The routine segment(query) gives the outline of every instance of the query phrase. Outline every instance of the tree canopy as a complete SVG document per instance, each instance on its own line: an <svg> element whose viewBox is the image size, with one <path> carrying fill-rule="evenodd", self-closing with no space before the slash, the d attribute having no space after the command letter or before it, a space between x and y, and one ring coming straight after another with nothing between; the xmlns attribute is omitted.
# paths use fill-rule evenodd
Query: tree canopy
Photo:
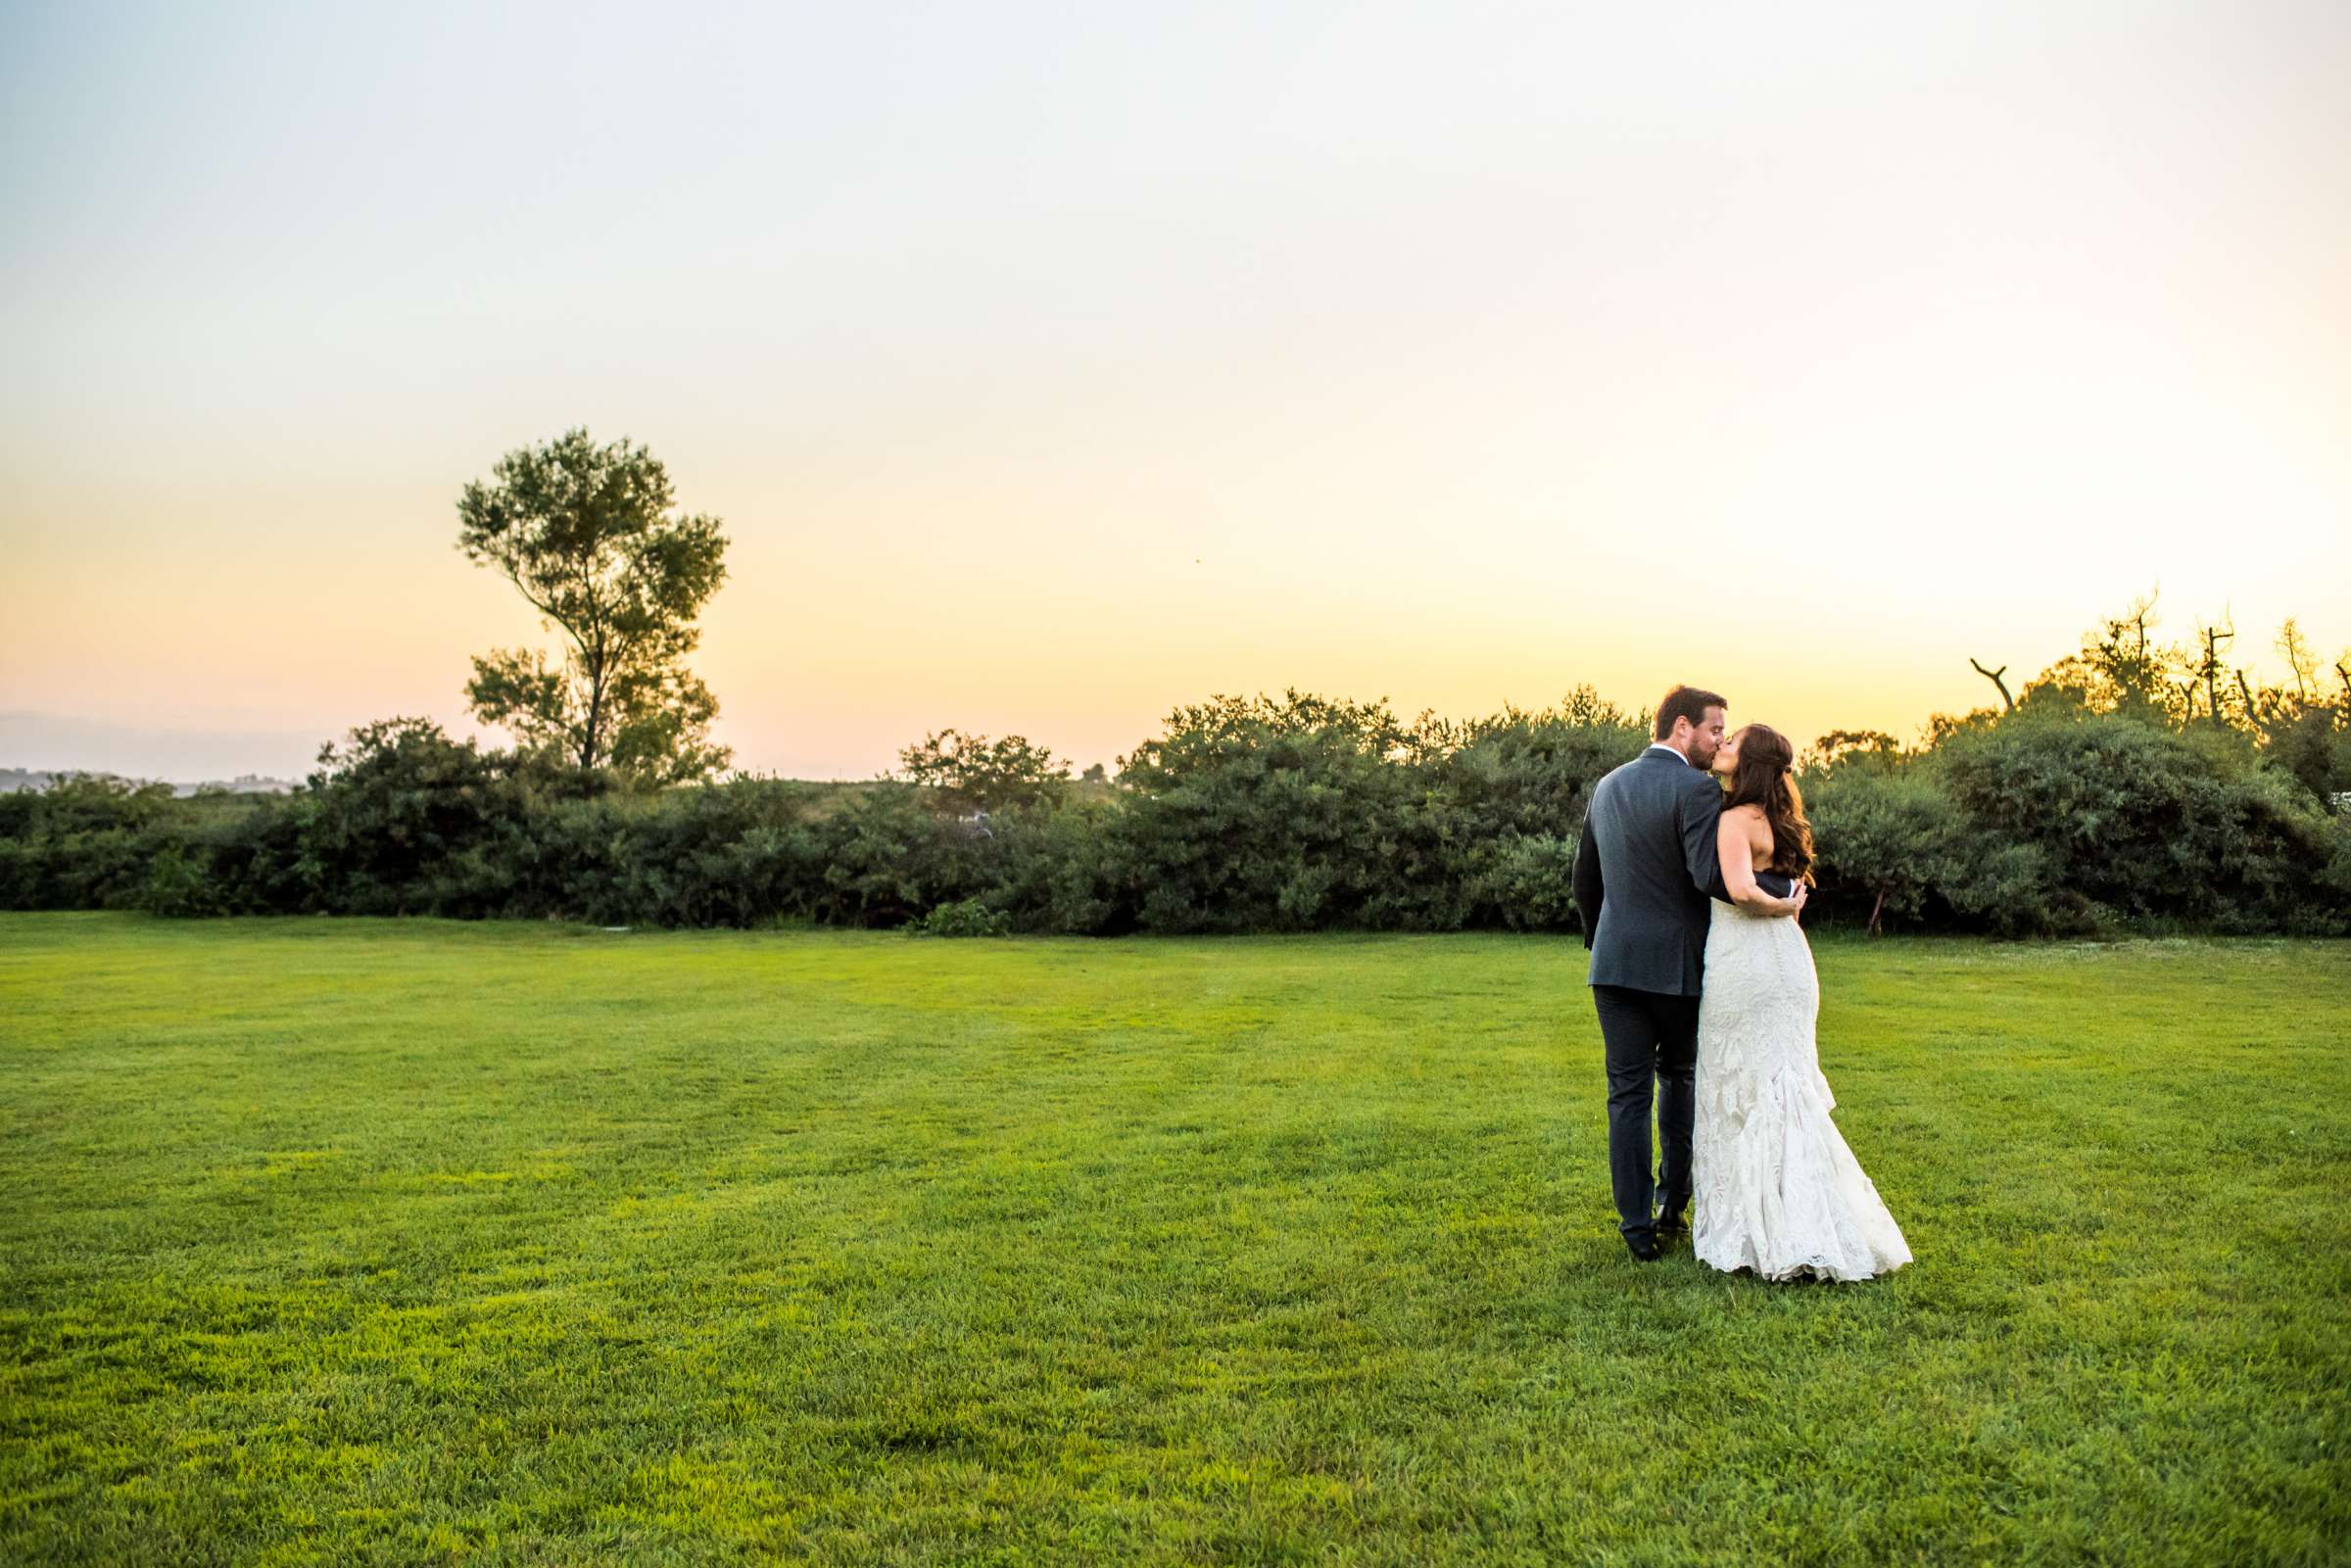
<svg viewBox="0 0 2351 1568"><path fill-rule="evenodd" d="M538 648L500 649L475 657L466 694L477 718L509 729L526 747L560 750L582 768L607 767L653 785L705 778L728 763L730 752L707 737L718 700L683 662L698 643L697 614L726 577L719 519L702 515L671 515L675 498L665 467L644 447L625 440L599 446L580 428L552 442L510 452L496 465L492 484L468 483L459 499L459 548L472 562L501 572L566 643L555 665Z"/></svg>

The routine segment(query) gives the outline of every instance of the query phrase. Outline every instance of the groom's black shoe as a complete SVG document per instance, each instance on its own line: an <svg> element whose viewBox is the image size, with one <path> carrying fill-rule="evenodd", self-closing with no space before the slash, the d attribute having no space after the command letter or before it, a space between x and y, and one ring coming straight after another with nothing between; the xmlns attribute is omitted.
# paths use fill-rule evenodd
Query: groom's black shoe
<svg viewBox="0 0 2351 1568"><path fill-rule="evenodd" d="M1655 1217L1655 1233L1661 1243L1683 1235L1686 1229L1681 1208L1661 1210Z"/></svg>
<svg viewBox="0 0 2351 1568"><path fill-rule="evenodd" d="M1633 1258L1641 1261L1656 1261L1662 1257L1662 1251L1655 1237L1648 1233L1627 1233L1623 1238Z"/></svg>

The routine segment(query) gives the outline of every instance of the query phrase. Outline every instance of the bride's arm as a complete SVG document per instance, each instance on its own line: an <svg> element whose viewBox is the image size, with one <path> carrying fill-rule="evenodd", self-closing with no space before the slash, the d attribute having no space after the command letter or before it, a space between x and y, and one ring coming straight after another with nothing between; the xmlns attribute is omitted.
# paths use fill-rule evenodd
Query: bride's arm
<svg viewBox="0 0 2351 1568"><path fill-rule="evenodd" d="M1792 897L1782 899L1763 890L1756 881L1752 867L1752 851L1750 844L1747 810L1724 811L1717 827L1716 843L1724 884L1733 903L1753 914L1768 916L1794 916L1803 907L1805 888L1799 883Z"/></svg>

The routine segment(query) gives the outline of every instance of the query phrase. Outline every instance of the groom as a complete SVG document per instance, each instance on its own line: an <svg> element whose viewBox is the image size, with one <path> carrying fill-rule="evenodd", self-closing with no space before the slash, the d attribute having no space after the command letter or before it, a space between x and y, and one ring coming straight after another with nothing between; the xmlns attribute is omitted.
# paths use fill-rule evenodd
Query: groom
<svg viewBox="0 0 2351 1568"><path fill-rule="evenodd" d="M1634 1258L1646 1261L1661 1257L1661 1239L1679 1231L1690 1199L1699 1003L1711 898L1725 898L1715 841L1722 795L1709 770L1724 735L1726 699L1711 691L1678 685L1658 703L1652 746L1603 779L1593 790L1573 870L1573 889L1591 958L1589 979L1606 1046L1610 1182L1623 1236ZM1662 1163L1654 1186L1650 1167L1653 1079L1661 1087L1656 1093Z"/></svg>

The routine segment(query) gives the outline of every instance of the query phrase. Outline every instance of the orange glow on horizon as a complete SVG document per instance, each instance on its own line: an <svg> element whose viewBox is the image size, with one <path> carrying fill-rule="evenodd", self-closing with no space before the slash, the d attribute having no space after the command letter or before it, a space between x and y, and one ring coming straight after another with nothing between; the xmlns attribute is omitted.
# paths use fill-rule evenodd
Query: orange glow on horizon
<svg viewBox="0 0 2351 1568"><path fill-rule="evenodd" d="M931 729L1024 734L1083 765L1130 750L1176 704L1287 686L1467 718L1591 687L1629 710L1693 678L1802 739L1836 727L1915 735L1930 715L1996 700L1970 656L2023 681L2072 650L2090 622L2159 585L2165 641L2226 614L2257 678L2289 614L2326 656L2351 644L2351 206L2339 85L2351 64L2351 9L1904 8L1872 21L1803 5L1751 14L1275 7L1242 40L1209 18L1105 11L1081 28L947 7L926 17L920 46L876 13L751 10L672 39L653 70L638 27L584 14L556 71L536 32L496 8L438 13L387 32L320 12L265 6L131 39L97 14L58 11L0 71L40 150L0 169L16 237L0 301L17 373L1 388L0 765L290 771L353 723L417 712L460 730L468 655L544 637L511 590L454 550L456 495L503 453L574 425L645 442L668 464L685 506L724 517L733 543L696 660L744 767L813 777L867 777ZM549 171L518 203L513 169Z"/></svg>

